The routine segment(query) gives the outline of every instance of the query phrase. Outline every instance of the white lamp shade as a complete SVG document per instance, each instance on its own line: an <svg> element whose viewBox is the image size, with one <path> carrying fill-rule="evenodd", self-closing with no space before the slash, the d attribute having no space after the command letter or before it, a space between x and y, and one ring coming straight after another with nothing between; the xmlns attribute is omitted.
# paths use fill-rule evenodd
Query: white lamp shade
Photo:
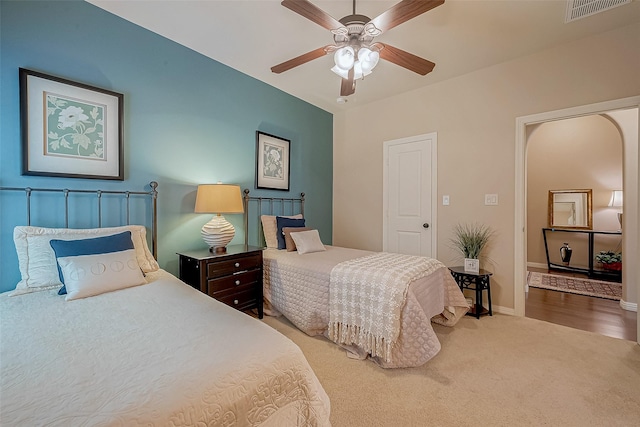
<svg viewBox="0 0 640 427"><path fill-rule="evenodd" d="M611 199L608 206L611 207L622 207L623 205L623 191L621 190L614 190L612 193Z"/></svg>
<svg viewBox="0 0 640 427"><path fill-rule="evenodd" d="M334 61L336 66L341 69L347 71L353 67L355 59L355 53L352 47L346 46L335 51L334 57Z"/></svg>
<svg viewBox="0 0 640 427"><path fill-rule="evenodd" d="M371 74L371 69L365 72L362 67L360 61L356 61L353 66L354 72L354 80L358 80L367 75ZM339 66L335 66L330 70L339 76L344 79L348 79L349 70L344 70L338 67Z"/></svg>
<svg viewBox="0 0 640 427"><path fill-rule="evenodd" d="M358 59L361 64L363 74L366 75L370 74L373 69L377 64L379 60L379 54L377 51L373 51L367 48L363 47L358 52Z"/></svg>
<svg viewBox="0 0 640 427"><path fill-rule="evenodd" d="M235 234L235 230L232 224L227 221L221 213L244 213L240 187L236 185L220 184L205 184L198 186L195 208L195 213L213 213L218 214L202 227L201 234L203 239L207 244L211 250L218 252L224 252L227 245L233 238Z"/></svg>
<svg viewBox="0 0 640 427"><path fill-rule="evenodd" d="M343 78L346 79L348 78L348 70L344 70L335 65L331 69L334 73Z"/></svg>
<svg viewBox="0 0 640 427"><path fill-rule="evenodd" d="M357 80L362 78L363 76L363 72L360 61L356 61L354 64L354 80Z"/></svg>

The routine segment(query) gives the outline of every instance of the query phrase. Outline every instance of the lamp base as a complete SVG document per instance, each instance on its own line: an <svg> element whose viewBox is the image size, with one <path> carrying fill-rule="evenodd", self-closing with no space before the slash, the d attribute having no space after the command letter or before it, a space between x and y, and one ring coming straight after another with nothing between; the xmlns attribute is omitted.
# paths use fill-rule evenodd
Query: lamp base
<svg viewBox="0 0 640 427"><path fill-rule="evenodd" d="M618 220L620 225L620 229L622 230L623 218L623 214L624 213L620 212L618 213L617 214Z"/></svg>
<svg viewBox="0 0 640 427"><path fill-rule="evenodd" d="M202 238L209 247L211 252L222 253L226 252L226 247L233 238L235 234L235 230L232 224L227 221L222 215L216 215L207 223L202 227L201 234Z"/></svg>

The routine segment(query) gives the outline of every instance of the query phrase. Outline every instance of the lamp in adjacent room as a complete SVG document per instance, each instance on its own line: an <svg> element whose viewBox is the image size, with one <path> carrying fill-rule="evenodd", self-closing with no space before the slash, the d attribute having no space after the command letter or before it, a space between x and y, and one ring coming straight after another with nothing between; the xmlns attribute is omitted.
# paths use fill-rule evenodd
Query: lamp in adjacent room
<svg viewBox="0 0 640 427"><path fill-rule="evenodd" d="M210 252L222 253L226 252L226 247L233 238L235 234L235 230L232 224L227 221L222 214L235 214L244 212L240 186L218 183L216 184L203 184L198 186L195 207L195 213L211 213L215 214L211 220L202 227L201 233L203 240L208 244Z"/></svg>
<svg viewBox="0 0 640 427"><path fill-rule="evenodd" d="M623 206L623 191L621 190L615 190L612 192L612 196L608 206L611 207L618 207L622 208ZM622 210L617 214L621 229L622 229Z"/></svg>

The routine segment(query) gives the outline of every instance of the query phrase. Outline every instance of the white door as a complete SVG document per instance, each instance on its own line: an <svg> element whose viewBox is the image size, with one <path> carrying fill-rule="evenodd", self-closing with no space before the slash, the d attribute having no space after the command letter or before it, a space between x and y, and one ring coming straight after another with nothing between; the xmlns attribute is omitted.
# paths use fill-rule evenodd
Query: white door
<svg viewBox="0 0 640 427"><path fill-rule="evenodd" d="M437 195L436 186L437 173L436 166L437 140L435 132L430 134L384 142L384 174L383 197L384 212L383 229L383 250L389 252L436 257L436 205L433 197Z"/></svg>

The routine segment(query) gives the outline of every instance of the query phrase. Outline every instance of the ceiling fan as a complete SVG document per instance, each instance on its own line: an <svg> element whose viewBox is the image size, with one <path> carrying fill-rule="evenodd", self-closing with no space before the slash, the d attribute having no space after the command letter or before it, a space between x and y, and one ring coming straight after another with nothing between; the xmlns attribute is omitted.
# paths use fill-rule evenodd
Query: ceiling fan
<svg viewBox="0 0 640 427"><path fill-rule="evenodd" d="M272 67L271 71L278 74L333 52L335 65L331 70L341 77L340 97L344 97L355 93L355 82L369 74L381 58L422 75L426 75L434 69L435 63L390 45L374 41L375 37L417 16L443 4L445 0L403 0L373 19L356 13L354 0L353 1L353 13L338 20L332 17L307 0L283 0L281 4L287 8L331 31L335 43L311 51Z"/></svg>

